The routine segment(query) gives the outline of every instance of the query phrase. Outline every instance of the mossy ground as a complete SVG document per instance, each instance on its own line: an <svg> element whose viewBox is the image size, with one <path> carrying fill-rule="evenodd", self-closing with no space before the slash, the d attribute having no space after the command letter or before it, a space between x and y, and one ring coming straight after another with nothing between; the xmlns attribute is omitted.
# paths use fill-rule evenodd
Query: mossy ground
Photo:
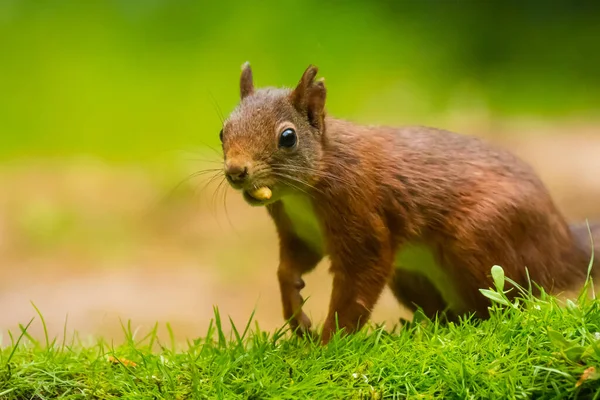
<svg viewBox="0 0 600 400"><path fill-rule="evenodd" d="M153 332L139 339L130 325L123 325L126 342L116 347L102 340L86 346L74 336L70 339L60 338L37 341L26 332L26 325L0 352L0 399L96 398L155 399L222 398L261 399L321 398L325 399L374 398L503 398L600 398L600 310L600 302L583 293L578 300L561 304L554 298L543 294L535 299L526 292L512 303L502 294L503 278L500 273L495 290L484 291L493 301L491 318L485 322L467 318L456 324L445 324L427 319L417 312L414 320L397 330L371 326L356 334L347 336L338 335L325 347L306 339L298 339L284 328L271 333L263 332L251 317L246 327L233 327L231 337L225 337L222 319L217 309L209 330L204 337L192 340L182 347L169 338L165 343Z"/></svg>

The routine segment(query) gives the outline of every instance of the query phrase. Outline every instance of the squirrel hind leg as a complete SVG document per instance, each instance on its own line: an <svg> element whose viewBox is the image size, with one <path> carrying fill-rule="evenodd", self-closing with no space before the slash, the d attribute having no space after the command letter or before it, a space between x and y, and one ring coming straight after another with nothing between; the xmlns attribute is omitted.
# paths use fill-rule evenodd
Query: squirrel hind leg
<svg viewBox="0 0 600 400"><path fill-rule="evenodd" d="M570 228L576 242L581 246L591 253L591 249L592 243L595 254L592 275L596 276L600 276L600 222L589 222L589 227L587 223L572 224Z"/></svg>
<svg viewBox="0 0 600 400"><path fill-rule="evenodd" d="M419 306L426 316L432 319L443 314L448 321L455 321L459 319L452 311L448 310L448 305L440 293L429 279L423 275L418 273L399 268L396 268L388 283L388 285L396 299L414 313Z"/></svg>

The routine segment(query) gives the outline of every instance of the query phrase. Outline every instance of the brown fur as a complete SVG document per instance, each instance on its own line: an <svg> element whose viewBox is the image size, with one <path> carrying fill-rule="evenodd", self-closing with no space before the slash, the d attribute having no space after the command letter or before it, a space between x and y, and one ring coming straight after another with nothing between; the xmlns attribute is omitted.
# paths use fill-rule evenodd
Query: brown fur
<svg viewBox="0 0 600 400"><path fill-rule="evenodd" d="M326 90L323 81L313 81L318 69L309 67L294 90L267 88L254 90L250 65L244 64L240 85L242 101L224 124L223 148L226 161L236 160L250 166L248 182L233 187L246 190L267 184L273 191L273 200L265 205L276 226L280 241L280 263L278 271L284 315L301 332L309 331L311 322L302 311L302 275L312 270L325 255L330 256L333 285L328 316L324 326L322 340L326 344L335 329L336 313L340 328L355 332L367 321L385 286L389 285L398 300L413 308L418 305L431 317L448 306L436 288L422 275L394 268L394 254L405 244L418 243L431 249L462 296L462 308L449 310L452 315L472 312L483 318L487 317L489 302L478 290L492 286L489 269L494 265L502 265L507 276L527 287L526 266L532 280L552 293L584 283L590 258L589 236L585 225L569 226L534 171L515 155L477 139L433 128L362 126L325 115ZM310 198L325 237L325 251L317 252L295 234L280 199L291 193L306 193ZM278 130L282 123L295 127L299 142L294 150L278 148ZM600 225L592 225L596 246L600 250Z"/></svg>

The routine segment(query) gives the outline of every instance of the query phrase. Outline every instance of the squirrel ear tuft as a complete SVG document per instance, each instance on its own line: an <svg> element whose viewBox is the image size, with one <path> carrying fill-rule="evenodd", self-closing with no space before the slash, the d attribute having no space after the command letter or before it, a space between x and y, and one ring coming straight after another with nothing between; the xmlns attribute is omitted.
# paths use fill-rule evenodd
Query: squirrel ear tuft
<svg viewBox="0 0 600 400"><path fill-rule="evenodd" d="M314 79L317 74L318 70L317 66L309 65L303 74L298 84L291 95L291 99L292 103L297 110L306 114L309 120L310 124L319 129L323 130L324 125L326 90L323 77L315 82Z"/></svg>
<svg viewBox="0 0 600 400"><path fill-rule="evenodd" d="M241 100L248 96L254 93L254 88L252 71L249 62L245 62L242 66L242 71L240 81L240 92Z"/></svg>

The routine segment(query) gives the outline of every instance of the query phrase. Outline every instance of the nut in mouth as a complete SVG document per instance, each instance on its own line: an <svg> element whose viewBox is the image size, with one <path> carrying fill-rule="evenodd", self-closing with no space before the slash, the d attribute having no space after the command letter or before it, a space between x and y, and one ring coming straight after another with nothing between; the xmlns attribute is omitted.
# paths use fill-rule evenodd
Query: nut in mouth
<svg viewBox="0 0 600 400"><path fill-rule="evenodd" d="M265 186L260 187L251 189L252 190L244 190L243 195L245 199L249 204L254 205L262 205L267 203L272 197L272 191L269 187Z"/></svg>

